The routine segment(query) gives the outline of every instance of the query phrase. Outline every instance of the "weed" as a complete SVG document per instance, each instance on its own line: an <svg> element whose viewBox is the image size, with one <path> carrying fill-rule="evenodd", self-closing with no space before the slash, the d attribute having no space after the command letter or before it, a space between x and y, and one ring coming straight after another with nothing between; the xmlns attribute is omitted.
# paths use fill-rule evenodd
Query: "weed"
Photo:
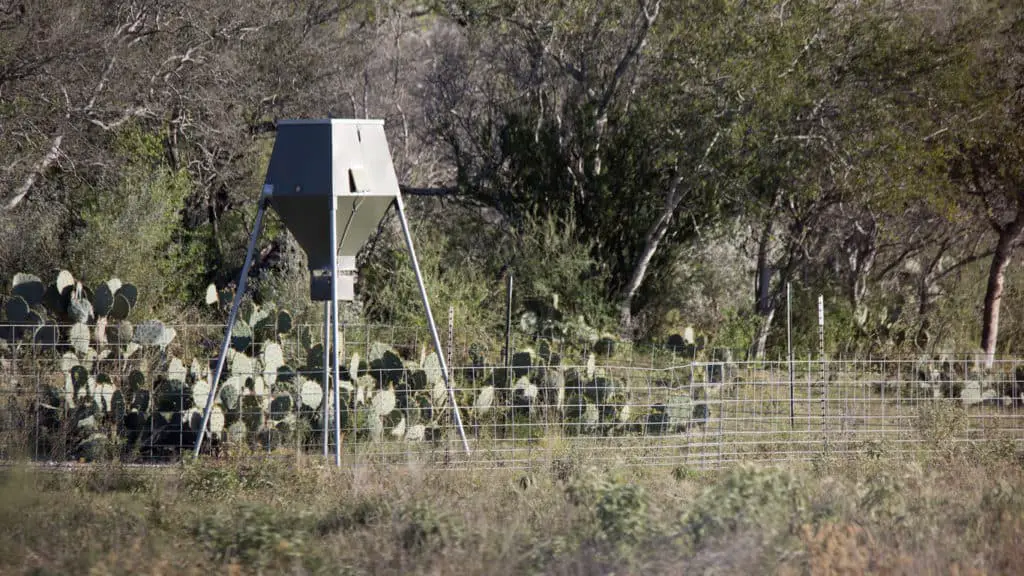
<svg viewBox="0 0 1024 576"><path fill-rule="evenodd" d="M948 451L952 449L953 440L957 438L963 438L968 424L968 417L966 411L960 402L955 400L935 401L924 404L920 407L916 424L920 435L931 448Z"/></svg>
<svg viewBox="0 0 1024 576"><path fill-rule="evenodd" d="M551 463L551 471L554 478L560 482L568 482L574 478L579 474L582 467L582 459L578 453L570 450L566 450L552 458Z"/></svg>
<svg viewBox="0 0 1024 576"><path fill-rule="evenodd" d="M322 536L334 533L343 532L358 528L372 527L390 519L392 512L391 503L385 498L381 496L372 496L374 497L359 499L354 504L347 502L333 509L320 519L316 529L317 533Z"/></svg>
<svg viewBox="0 0 1024 576"><path fill-rule="evenodd" d="M427 502L418 500L400 512L398 538L402 548L408 551L417 553L429 550L440 550L452 545L462 538L462 526L446 512L434 506Z"/></svg>
<svg viewBox="0 0 1024 576"><path fill-rule="evenodd" d="M808 504L806 492L799 478L787 470L741 465L727 472L720 482L706 489L682 518L683 533L697 545L709 538L737 532L741 529L755 527L769 535L780 528L794 529L807 512Z"/></svg>
<svg viewBox="0 0 1024 576"><path fill-rule="evenodd" d="M195 526L194 535L209 550L216 560L223 563L239 562L245 565L260 568L276 567L280 568L286 566L293 560L301 557L304 542L307 535L305 528L305 515L296 515L259 503L245 502L230 510L202 516Z"/></svg>
<svg viewBox="0 0 1024 576"><path fill-rule="evenodd" d="M566 492L572 504L591 510L597 519L596 538L601 541L610 542L616 545L627 545L634 544L653 531L652 522L648 515L649 497L643 487L591 472L577 478L567 486Z"/></svg>
<svg viewBox="0 0 1024 576"><path fill-rule="evenodd" d="M1024 471L1009 443L958 443L948 457L906 452L902 462L870 454L871 447L856 445L858 456L833 452L826 467L792 463L786 468L738 465L710 473L690 470L641 471L564 453L564 480L555 482L529 472L506 470L459 472L380 467L345 471L300 469L275 459L184 466L177 476L163 477L124 467L63 474L12 468L1 473L0 501L0 573L248 573L361 574L372 573L447 574L692 573L1023 573L1024 558L1019 545L1024 529ZM524 491L519 483L523 477L536 480Z"/></svg>

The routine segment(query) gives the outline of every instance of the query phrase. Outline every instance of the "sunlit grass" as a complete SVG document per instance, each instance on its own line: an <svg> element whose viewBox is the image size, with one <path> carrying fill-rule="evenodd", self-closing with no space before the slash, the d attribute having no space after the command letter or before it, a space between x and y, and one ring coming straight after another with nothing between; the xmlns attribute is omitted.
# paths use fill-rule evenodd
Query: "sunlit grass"
<svg viewBox="0 0 1024 576"><path fill-rule="evenodd" d="M1020 543L1024 535L1024 467L1013 445L945 443L898 459L884 442L861 454L840 455L823 452L809 461L770 467L741 464L710 470L684 466L646 466L631 457L617 461L594 459L567 440L551 441L548 464L526 471L491 469L446 470L411 462L389 466L371 464L337 469L315 456L263 457L253 454L160 468L102 465L58 472L24 466L3 470L0 490L0 573L22 574L292 573L297 574L482 574L701 573L713 568L721 573L835 574L853 573L1020 573L1024 566Z"/></svg>

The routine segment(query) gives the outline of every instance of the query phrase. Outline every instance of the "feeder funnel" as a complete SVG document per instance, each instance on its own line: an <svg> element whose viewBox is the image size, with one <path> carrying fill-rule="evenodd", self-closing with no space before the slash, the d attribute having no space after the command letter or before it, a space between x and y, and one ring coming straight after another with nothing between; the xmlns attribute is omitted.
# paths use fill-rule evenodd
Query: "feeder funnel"
<svg viewBox="0 0 1024 576"><path fill-rule="evenodd" d="M323 119L319 120L283 120L278 122L276 138L265 181L264 192L269 198L269 203L306 253L310 270L331 270L330 214L332 195L337 198L337 224L338 246L334 247L343 261L350 261L374 231L400 191L382 120Z"/></svg>

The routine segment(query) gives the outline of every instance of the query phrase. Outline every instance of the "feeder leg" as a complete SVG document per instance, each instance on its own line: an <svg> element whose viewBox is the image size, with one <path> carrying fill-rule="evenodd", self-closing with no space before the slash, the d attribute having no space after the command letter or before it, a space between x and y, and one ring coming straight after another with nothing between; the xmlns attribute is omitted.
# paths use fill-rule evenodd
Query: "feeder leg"
<svg viewBox="0 0 1024 576"><path fill-rule="evenodd" d="M338 288L338 251L337 208L338 200L336 195L332 193L331 197L330 214L331 268L330 318L331 336L332 341L330 359L333 371L333 384L335 404L334 408L335 414L334 430L335 436L335 463L337 467L341 467L341 448L340 368L338 359L339 341L337 292Z"/></svg>
<svg viewBox="0 0 1024 576"><path fill-rule="evenodd" d="M397 195L396 204L400 222L405 239L423 303L426 311L427 320L434 346L440 365L452 408L456 425L466 453L470 454L470 450L463 427L460 414L452 386L450 382L448 366L443 352L419 265L415 252L412 238L407 220L401 195Z"/></svg>
<svg viewBox="0 0 1024 576"><path fill-rule="evenodd" d="M330 362L329 364L330 352L330 341L331 311L330 302L324 302L323 357L323 374L322 379L323 383L322 410L323 432L323 455L326 459L328 455L329 437L329 431L328 427L329 419L329 411L328 402L331 392L329 386Z"/></svg>
<svg viewBox="0 0 1024 576"><path fill-rule="evenodd" d="M248 276L258 238L262 227L262 223L267 205L267 199L264 195L259 202L255 222L250 237L245 258L241 272L230 312L223 342L220 350L216 367L213 376L201 426L194 447L193 459L198 459L200 451L216 396L219 382L230 343L233 328L247 284Z"/></svg>

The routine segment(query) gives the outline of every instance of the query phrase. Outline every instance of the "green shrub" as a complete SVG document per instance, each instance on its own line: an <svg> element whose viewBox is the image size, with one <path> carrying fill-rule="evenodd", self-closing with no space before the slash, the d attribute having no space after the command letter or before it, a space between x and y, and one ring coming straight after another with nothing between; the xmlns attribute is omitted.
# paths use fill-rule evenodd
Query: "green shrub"
<svg viewBox="0 0 1024 576"><path fill-rule="evenodd" d="M881 469L858 487L858 507L864 515L874 521L894 521L906 516L908 509L908 497L911 492L905 478L896 472L886 469Z"/></svg>
<svg viewBox="0 0 1024 576"><path fill-rule="evenodd" d="M916 424L919 433L929 447L935 449L952 450L954 439L964 437L968 423L968 415L962 404L957 400L933 401L926 403L920 407Z"/></svg>
<svg viewBox="0 0 1024 576"><path fill-rule="evenodd" d="M200 495L216 497L224 497L232 495L240 488L240 480L236 471L232 468L226 466L208 465L204 463L194 463L190 460L185 460L180 480L185 491L192 495Z"/></svg>
<svg viewBox="0 0 1024 576"><path fill-rule="evenodd" d="M407 507L401 510L398 515L398 539L404 549L411 552L437 551L453 545L463 537L462 525L453 517L445 511L436 507L427 501L417 500Z"/></svg>
<svg viewBox="0 0 1024 576"><path fill-rule="evenodd" d="M151 482L142 471L128 468L122 465L112 464L113 465L98 466L91 468L84 474L79 477L84 487L87 491L99 494L110 493L124 493L137 494L147 492L150 488Z"/></svg>
<svg viewBox="0 0 1024 576"><path fill-rule="evenodd" d="M391 502L382 496L373 496L360 499L354 503L346 502L338 507L331 510L317 522L317 532L322 535L347 531L356 528L374 526L389 520L392 516Z"/></svg>
<svg viewBox="0 0 1024 576"><path fill-rule="evenodd" d="M800 479L789 471L777 468L763 468L750 465L741 465L728 471L721 480L705 490L682 517L682 533L697 546L706 540L754 527L768 535L773 531L783 528L793 530L800 525L808 510L808 501Z"/></svg>
<svg viewBox="0 0 1024 576"><path fill-rule="evenodd" d="M285 568L292 560L302 557L302 548L308 532L306 514L295 515L260 503L242 503L227 509L222 509L215 513L203 515L195 525L194 534L198 541L203 542L213 557L222 563L237 562L256 568Z"/></svg>
<svg viewBox="0 0 1024 576"><path fill-rule="evenodd" d="M592 511L597 521L596 539L618 546L635 544L653 531L652 520L648 514L649 498L644 488L638 484L612 479L602 475L591 473L579 476L566 487L567 496L572 504Z"/></svg>
<svg viewBox="0 0 1024 576"><path fill-rule="evenodd" d="M193 187L186 169L173 170L162 164L163 154L161 134L130 127L120 131L115 152L127 163L118 183L111 188L100 188L84 196L80 211L83 225L72 245L74 269L83 271L89 283L112 277L130 277L137 284L144 297L143 309L149 312L179 309L181 302L194 302L205 286L204 276L206 272L203 230L189 230L183 226L180 213Z"/></svg>

